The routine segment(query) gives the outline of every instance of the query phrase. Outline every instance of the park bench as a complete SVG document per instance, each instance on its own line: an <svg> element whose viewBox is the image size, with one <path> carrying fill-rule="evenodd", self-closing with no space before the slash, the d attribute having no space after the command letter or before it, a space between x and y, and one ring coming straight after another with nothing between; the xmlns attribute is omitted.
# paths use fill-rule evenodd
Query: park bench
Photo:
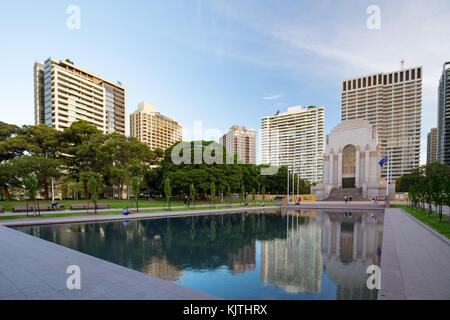
<svg viewBox="0 0 450 320"><path fill-rule="evenodd" d="M26 212L27 210L27 206L25 205L17 205L12 207L12 211L15 212ZM51 205L37 205L39 206L35 208L37 209L37 208L41 211L48 211L52 210ZM28 212L33 211L33 210L35 206L33 205L29 205L28 208Z"/></svg>
<svg viewBox="0 0 450 320"><path fill-rule="evenodd" d="M51 204L39 204L38 207L40 211L49 211L61 209L64 209L64 205L58 205L54 208L53 209ZM12 211L15 212L26 212L27 210L27 206L25 205L17 205L12 207ZM34 205L29 205L28 208L28 212L33 211Z"/></svg>
<svg viewBox="0 0 450 320"><path fill-rule="evenodd" d="M94 204L71 204L70 207L71 210L77 210L90 209L94 209ZM108 209L110 208L109 204L106 204L98 203L96 206L97 209Z"/></svg>

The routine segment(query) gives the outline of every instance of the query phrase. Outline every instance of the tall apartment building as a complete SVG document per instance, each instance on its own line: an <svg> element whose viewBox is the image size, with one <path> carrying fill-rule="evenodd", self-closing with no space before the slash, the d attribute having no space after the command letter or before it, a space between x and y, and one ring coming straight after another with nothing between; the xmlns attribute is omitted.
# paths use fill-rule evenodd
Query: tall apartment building
<svg viewBox="0 0 450 320"><path fill-rule="evenodd" d="M234 125L236 126L231 127L230 130L219 139L219 143L224 146L228 154L237 155L238 159L244 163L249 164L256 164L256 130L252 130L248 129L244 126Z"/></svg>
<svg viewBox="0 0 450 320"><path fill-rule="evenodd" d="M427 135L427 164L437 162L437 128L432 128L428 134Z"/></svg>
<svg viewBox="0 0 450 320"><path fill-rule="evenodd" d="M323 167L324 137L324 108L320 107L312 106L305 108L299 106L288 108L287 112L280 113L262 118L261 143L261 163L277 166L289 166L291 171L295 168L295 172L299 174L302 179L306 179L312 182L317 182L321 180Z"/></svg>
<svg viewBox="0 0 450 320"><path fill-rule="evenodd" d="M450 61L444 63L443 68L443 72L440 80L438 92L438 114L437 137L437 161L442 164L446 164L450 165Z"/></svg>
<svg viewBox="0 0 450 320"><path fill-rule="evenodd" d="M155 111L155 106L146 102L138 103L138 109L134 113L130 114L130 135L137 138L140 141L145 143L153 150L157 148L166 149L175 143L182 140L182 127L178 122L171 118Z"/></svg>
<svg viewBox="0 0 450 320"><path fill-rule="evenodd" d="M126 104L125 100L126 92L122 85L111 82L79 67L68 61L58 61L48 58L44 64L35 61L34 69L35 124L45 124L58 130L63 130L71 125L73 121L85 120L96 126L100 130L105 133L116 132L125 135L125 116Z"/></svg>
<svg viewBox="0 0 450 320"><path fill-rule="evenodd" d="M362 119L368 120L378 133L382 157L391 149L391 157L390 176L394 180L403 175L408 174L415 168L419 167L420 149L421 119L422 91L422 66L388 73L380 73L344 81L342 85L342 120ZM382 176L386 177L386 166L382 167Z"/></svg>

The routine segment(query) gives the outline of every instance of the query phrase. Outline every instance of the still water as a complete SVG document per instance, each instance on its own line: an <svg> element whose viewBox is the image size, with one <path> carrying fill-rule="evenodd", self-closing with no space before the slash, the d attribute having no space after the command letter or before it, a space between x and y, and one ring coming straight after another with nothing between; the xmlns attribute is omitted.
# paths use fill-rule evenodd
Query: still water
<svg viewBox="0 0 450 320"><path fill-rule="evenodd" d="M222 214L198 216L65 225L52 225L16 228L21 231L38 237L129 268L225 299L376 299L378 290L369 290L366 285L367 275L366 270L369 265L380 265L383 222L383 213L366 212L280 211L267 209L262 212Z"/></svg>

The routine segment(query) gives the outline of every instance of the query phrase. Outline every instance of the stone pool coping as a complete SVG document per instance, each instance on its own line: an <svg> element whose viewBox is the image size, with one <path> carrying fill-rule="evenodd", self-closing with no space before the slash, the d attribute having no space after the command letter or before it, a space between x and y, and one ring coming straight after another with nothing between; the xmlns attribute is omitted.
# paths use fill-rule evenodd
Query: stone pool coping
<svg viewBox="0 0 450 320"><path fill-rule="evenodd" d="M162 300L218 300L219 298L164 280L91 256L39 238L0 225L0 255L2 259L0 266L0 300L107 300ZM81 279L81 289L68 289L66 283L69 276L66 272L69 265L76 265L80 267Z"/></svg>

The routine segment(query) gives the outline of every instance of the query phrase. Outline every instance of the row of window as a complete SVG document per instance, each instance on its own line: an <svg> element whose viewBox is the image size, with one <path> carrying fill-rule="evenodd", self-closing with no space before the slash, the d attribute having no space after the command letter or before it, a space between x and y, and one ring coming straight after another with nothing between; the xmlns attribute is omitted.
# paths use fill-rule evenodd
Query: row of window
<svg viewBox="0 0 450 320"><path fill-rule="evenodd" d="M421 68L416 68L418 69L414 69L387 74L380 74L366 77L352 80L344 81L343 84L343 91L353 90L363 88L379 85L384 85L406 81L421 79Z"/></svg>

